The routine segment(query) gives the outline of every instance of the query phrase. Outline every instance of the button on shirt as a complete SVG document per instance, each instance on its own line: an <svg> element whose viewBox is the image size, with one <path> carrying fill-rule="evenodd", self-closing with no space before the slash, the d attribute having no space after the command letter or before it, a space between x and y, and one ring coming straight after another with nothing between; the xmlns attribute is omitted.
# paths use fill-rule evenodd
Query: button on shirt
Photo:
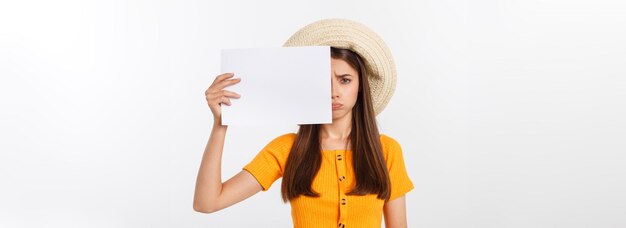
<svg viewBox="0 0 626 228"><path fill-rule="evenodd" d="M360 195L346 195L355 187L356 182L352 164L352 158L353 154L351 150L322 150L322 164L312 183L312 189L321 195L317 197L311 197L302 195L290 201L292 218L294 227L381 227L384 200L377 199L377 194ZM251 162L246 165L243 169L251 173L261 185L264 191L268 190L272 183L282 176L287 158L296 136L293 132L278 137L273 140L262 149ZM400 145L389 136L381 135L380 139L389 174L391 185L390 201L401 196L413 189L413 185L407 174Z"/></svg>

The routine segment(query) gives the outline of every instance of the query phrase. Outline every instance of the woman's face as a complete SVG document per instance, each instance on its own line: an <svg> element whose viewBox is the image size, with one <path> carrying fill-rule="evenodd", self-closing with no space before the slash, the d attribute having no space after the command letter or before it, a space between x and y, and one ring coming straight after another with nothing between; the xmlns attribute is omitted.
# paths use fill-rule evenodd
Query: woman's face
<svg viewBox="0 0 626 228"><path fill-rule="evenodd" d="M333 106L332 111L333 120L334 120L346 117L347 115L351 116L352 110L356 102L358 96L359 82L358 71L350 66L346 61L339 59L331 58L331 67L332 73L331 77L332 85L332 102Z"/></svg>

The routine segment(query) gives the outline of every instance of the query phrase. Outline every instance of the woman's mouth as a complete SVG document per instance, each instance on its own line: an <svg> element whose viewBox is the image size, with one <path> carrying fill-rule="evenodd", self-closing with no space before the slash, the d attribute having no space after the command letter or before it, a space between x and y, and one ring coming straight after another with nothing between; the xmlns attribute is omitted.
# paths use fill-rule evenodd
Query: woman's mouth
<svg viewBox="0 0 626 228"><path fill-rule="evenodd" d="M344 105L340 104L332 104L332 109L335 110L339 109Z"/></svg>

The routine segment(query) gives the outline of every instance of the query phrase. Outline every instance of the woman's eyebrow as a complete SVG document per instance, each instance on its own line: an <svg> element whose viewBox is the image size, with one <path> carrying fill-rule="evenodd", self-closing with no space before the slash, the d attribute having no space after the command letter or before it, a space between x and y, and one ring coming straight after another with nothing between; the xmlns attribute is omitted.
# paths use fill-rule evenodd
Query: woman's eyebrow
<svg viewBox="0 0 626 228"><path fill-rule="evenodd" d="M353 76L350 74L343 74L339 75L335 74L336 77L340 77Z"/></svg>

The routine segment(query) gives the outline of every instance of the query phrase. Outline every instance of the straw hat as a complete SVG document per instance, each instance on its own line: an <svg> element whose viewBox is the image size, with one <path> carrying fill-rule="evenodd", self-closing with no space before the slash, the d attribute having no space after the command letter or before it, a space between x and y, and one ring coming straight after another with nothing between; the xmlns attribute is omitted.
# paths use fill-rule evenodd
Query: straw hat
<svg viewBox="0 0 626 228"><path fill-rule="evenodd" d="M325 19L314 22L305 26L299 30L288 39L284 45L285 47L294 46L329 46L344 49L349 49L355 52L361 56L369 73L369 82L374 110L378 115L384 109L392 96L395 89L396 81L396 72L395 65L390 50L381 38L373 31L364 25L357 22L345 19L336 19Z"/></svg>

